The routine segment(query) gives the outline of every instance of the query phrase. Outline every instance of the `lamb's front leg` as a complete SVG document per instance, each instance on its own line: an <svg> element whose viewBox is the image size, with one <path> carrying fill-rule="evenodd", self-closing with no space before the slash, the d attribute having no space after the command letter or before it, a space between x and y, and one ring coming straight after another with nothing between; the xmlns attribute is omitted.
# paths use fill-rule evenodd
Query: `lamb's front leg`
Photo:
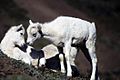
<svg viewBox="0 0 120 80"><path fill-rule="evenodd" d="M63 54L59 54L60 64L61 68L61 72L63 73L67 73L66 72L64 64L64 55Z"/></svg>
<svg viewBox="0 0 120 80"><path fill-rule="evenodd" d="M66 73L65 67L64 64L64 57L63 53L64 55L63 51L63 47L58 46L57 48L59 52L59 57L60 61L61 71L62 73Z"/></svg>
<svg viewBox="0 0 120 80"><path fill-rule="evenodd" d="M65 44L64 50L66 62L67 64L67 76L70 77L72 76L72 69L70 63L70 56L71 44L71 39L69 42L68 40Z"/></svg>

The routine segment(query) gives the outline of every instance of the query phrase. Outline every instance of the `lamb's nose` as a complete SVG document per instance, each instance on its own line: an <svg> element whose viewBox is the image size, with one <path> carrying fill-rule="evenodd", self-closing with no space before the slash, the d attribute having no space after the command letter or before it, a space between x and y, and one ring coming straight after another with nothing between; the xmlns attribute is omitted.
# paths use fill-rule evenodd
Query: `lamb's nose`
<svg viewBox="0 0 120 80"><path fill-rule="evenodd" d="M25 43L28 45L30 45L30 42Z"/></svg>

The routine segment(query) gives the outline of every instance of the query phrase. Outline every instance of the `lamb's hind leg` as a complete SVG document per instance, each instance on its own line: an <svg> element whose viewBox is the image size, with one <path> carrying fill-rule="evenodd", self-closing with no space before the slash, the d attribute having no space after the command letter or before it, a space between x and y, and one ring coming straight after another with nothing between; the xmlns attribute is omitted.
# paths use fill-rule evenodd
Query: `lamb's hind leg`
<svg viewBox="0 0 120 80"><path fill-rule="evenodd" d="M99 78L96 77L97 73L96 69L97 71L97 59L95 51L95 40L91 39L88 39L86 42L86 47L88 50L89 54L91 58L92 64L92 74L90 80L97 80Z"/></svg>
<svg viewBox="0 0 120 80"><path fill-rule="evenodd" d="M95 43L91 41L88 40L87 43L85 40L81 46L80 44L80 47L82 51L90 63L92 67L92 74L90 80L98 80L98 76L97 71L98 73L97 68L97 60L95 52ZM85 43L86 43L86 44L85 45Z"/></svg>

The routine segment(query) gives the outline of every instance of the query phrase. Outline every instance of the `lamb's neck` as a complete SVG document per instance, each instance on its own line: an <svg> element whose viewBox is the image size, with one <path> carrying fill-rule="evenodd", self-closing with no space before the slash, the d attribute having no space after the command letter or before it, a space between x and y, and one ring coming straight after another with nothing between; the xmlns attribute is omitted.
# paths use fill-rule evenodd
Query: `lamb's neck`
<svg viewBox="0 0 120 80"><path fill-rule="evenodd" d="M43 24L42 29L41 29L44 36L44 38L48 39L52 39L50 38L54 36L52 31L51 30L50 26L49 26L45 24Z"/></svg>
<svg viewBox="0 0 120 80"><path fill-rule="evenodd" d="M58 32L53 28L54 27L48 24L44 24L46 25L43 25L41 29L44 36L42 37L48 40L55 45L57 45L62 41L58 39L61 39L57 36L60 36ZM60 32L60 34L61 34L61 33Z"/></svg>

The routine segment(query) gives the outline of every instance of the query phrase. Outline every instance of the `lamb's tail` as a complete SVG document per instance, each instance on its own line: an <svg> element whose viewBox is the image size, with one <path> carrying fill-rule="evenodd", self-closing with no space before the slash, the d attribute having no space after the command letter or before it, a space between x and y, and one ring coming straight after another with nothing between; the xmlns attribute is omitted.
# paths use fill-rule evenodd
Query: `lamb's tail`
<svg viewBox="0 0 120 80"><path fill-rule="evenodd" d="M90 37L95 38L96 38L96 29L95 24L96 23L92 22L90 27L89 28L89 37L92 38Z"/></svg>

